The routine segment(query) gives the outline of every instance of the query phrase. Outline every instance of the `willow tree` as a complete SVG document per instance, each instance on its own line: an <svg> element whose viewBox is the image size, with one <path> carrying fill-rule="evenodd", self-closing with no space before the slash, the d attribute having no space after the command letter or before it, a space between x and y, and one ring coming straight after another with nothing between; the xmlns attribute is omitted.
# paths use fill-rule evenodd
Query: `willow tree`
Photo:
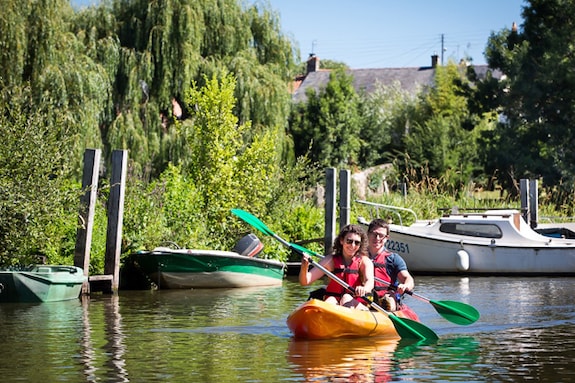
<svg viewBox="0 0 575 383"><path fill-rule="evenodd" d="M233 111L242 122L251 121L253 129L245 134L244 141L249 142L254 131L283 128L286 122L290 101L287 85L294 67L295 52L290 40L282 35L277 15L268 9L255 6L244 8L237 0L162 0L151 2L139 0L117 0L81 12L76 20L75 34L85 36L86 45L103 48L91 50L93 59L97 57L105 68L114 68L112 92L113 100L109 103L102 126L103 137L108 149L126 148L131 150L131 158L138 168L152 176L159 174L169 162L179 163L189 157L187 142L176 128L188 115L174 113L173 105L182 106L186 92L194 81L201 86L205 76L210 77L225 70L234 74L237 80L235 96L238 101Z"/></svg>
<svg viewBox="0 0 575 383"><path fill-rule="evenodd" d="M31 92L29 101L33 106L32 110L42 111L45 119L66 125L66 131L75 137L66 151L69 161L74 161L78 169L82 156L82 151L87 146L101 146L101 140L99 132L99 114L102 109L108 94L110 81L103 68L86 54L82 41L69 31L70 21L73 16L72 9L67 1L62 0L48 1L15 1L7 0L3 2L3 11L0 17L0 45L2 49L0 60L2 71L0 78L0 88L9 88L29 85Z"/></svg>

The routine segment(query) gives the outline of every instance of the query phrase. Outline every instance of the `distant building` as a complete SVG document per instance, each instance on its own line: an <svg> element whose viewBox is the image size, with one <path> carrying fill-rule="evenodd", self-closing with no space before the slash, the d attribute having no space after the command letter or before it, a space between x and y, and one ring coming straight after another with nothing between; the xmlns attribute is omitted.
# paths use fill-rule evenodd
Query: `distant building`
<svg viewBox="0 0 575 383"><path fill-rule="evenodd" d="M415 95L421 88L426 87L433 86L433 82L436 68L438 63L438 55L431 55L431 66L421 67L387 68L361 69L349 69L348 73L352 75L353 79L353 85L356 91L370 93L376 88L377 84L388 86L398 82L403 90ZM318 56L311 54L307 62L307 73L302 76L298 76L292 84L292 98L295 103L307 101L306 91L311 88L318 92L326 87L330 77L330 70L324 70L320 69L320 61ZM479 79L483 79L488 71L488 65L478 65L474 67ZM501 73L495 70L492 75L496 78L501 78Z"/></svg>

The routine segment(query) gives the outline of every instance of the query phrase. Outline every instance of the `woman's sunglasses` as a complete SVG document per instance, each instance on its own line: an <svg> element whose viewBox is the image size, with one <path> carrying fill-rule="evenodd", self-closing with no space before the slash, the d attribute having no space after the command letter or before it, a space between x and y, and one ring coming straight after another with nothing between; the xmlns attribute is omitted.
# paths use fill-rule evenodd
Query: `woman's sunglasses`
<svg viewBox="0 0 575 383"><path fill-rule="evenodd" d="M359 240L346 239L346 244L350 245L354 244L353 245L359 246L361 245L361 241Z"/></svg>

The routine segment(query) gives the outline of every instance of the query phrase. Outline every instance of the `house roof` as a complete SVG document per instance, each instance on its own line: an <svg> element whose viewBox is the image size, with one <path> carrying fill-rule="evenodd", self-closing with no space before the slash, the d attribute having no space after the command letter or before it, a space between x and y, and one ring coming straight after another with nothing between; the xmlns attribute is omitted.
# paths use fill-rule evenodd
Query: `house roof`
<svg viewBox="0 0 575 383"><path fill-rule="evenodd" d="M377 84L388 86L398 82L402 89L414 95L423 87L432 86L435 72L435 67L431 66L425 67L386 68L372 69L351 69L346 72L353 76L353 85L356 91L369 93L375 90ZM307 101L306 93L307 89L313 89L317 92L325 87L329 81L331 71L327 70L318 70L320 71L309 72L294 91L292 95L292 100L297 103ZM488 65L479 65L474 67L479 79L484 78L488 69ZM497 70L493 75L498 79L502 76Z"/></svg>

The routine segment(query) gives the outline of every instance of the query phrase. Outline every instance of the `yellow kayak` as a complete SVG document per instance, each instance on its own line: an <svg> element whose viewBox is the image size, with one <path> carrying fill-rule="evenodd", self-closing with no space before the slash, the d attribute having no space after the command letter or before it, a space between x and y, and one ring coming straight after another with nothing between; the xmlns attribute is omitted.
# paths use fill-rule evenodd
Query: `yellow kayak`
<svg viewBox="0 0 575 383"><path fill-rule="evenodd" d="M329 303L316 299L310 299L294 310L287 318L287 325L295 338L316 339L325 339L345 337L363 337L378 336L393 339L400 338L392 322L385 313L377 311L367 311L349 308ZM408 307L403 304L403 309L395 312L398 317L418 320L417 315Z"/></svg>

